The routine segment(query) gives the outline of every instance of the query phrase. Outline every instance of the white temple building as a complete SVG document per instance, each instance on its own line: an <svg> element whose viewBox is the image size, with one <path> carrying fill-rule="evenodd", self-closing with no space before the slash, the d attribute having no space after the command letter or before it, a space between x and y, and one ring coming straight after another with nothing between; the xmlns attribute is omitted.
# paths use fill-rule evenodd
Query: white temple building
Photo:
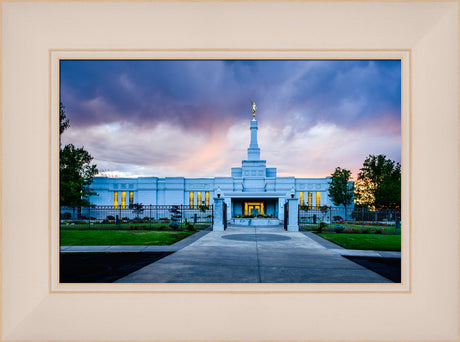
<svg viewBox="0 0 460 342"><path fill-rule="evenodd" d="M300 205L306 204L313 208L325 205L333 205L328 197L329 177L315 178L277 177L277 168L267 167L266 160L260 160L260 150L257 139L258 129L258 123L253 112L253 117L250 123L250 131L251 137L246 159L242 161L241 167L232 168L230 177L199 178L169 177L162 178L154 177L123 178L95 177L90 189L99 195L90 197L91 205L110 205L116 208L127 208L136 202L145 205L189 205L195 207L201 204L212 205L218 188L227 204L227 219L234 218L246 215L269 215L280 220L284 220L284 207L286 200L294 190Z"/></svg>

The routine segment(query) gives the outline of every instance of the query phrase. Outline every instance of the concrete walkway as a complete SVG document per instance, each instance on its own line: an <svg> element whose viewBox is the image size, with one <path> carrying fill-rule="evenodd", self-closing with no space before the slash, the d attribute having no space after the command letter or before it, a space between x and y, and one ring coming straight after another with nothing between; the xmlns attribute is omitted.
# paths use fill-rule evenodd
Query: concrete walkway
<svg viewBox="0 0 460 342"><path fill-rule="evenodd" d="M187 246L164 258L118 280L117 283L391 283L391 281L343 257L336 251L331 250L314 240L307 234L300 232L285 232L282 227L259 227L255 228L231 226L225 231L204 233Z"/></svg>

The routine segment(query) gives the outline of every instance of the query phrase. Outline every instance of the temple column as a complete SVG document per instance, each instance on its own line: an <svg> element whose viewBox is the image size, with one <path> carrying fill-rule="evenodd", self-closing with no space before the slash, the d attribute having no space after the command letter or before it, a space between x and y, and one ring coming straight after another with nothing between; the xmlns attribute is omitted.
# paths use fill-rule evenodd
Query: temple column
<svg viewBox="0 0 460 342"><path fill-rule="evenodd" d="M288 205L288 212L289 210L288 218L287 231L293 232L297 232L299 231L298 220L298 205L299 201L298 198L288 198L287 203L284 205Z"/></svg>
<svg viewBox="0 0 460 342"><path fill-rule="evenodd" d="M218 197L214 198L214 209L213 216L214 214L213 223L213 231L224 231L224 225L223 204L224 200L222 197L216 198Z"/></svg>

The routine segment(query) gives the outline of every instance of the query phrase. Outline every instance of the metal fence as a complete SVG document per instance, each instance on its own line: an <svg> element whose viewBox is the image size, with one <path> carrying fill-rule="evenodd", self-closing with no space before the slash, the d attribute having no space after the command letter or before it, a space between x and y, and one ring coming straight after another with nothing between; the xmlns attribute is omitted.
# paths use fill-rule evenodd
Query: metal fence
<svg viewBox="0 0 460 342"><path fill-rule="evenodd" d="M299 228L306 230L311 230L327 232L370 232L394 234L400 234L401 230L401 213L399 209L388 209L372 210L365 208L357 208L347 209L347 213L343 207L311 207L299 206Z"/></svg>
<svg viewBox="0 0 460 342"><path fill-rule="evenodd" d="M132 228L151 228L157 226L167 227L176 225L180 227L193 225L208 226L212 225L213 219L213 205L200 207L185 205L149 205L137 206L135 205L130 207L100 206L76 207L60 206L60 222L61 228L102 228L121 228L125 227Z"/></svg>

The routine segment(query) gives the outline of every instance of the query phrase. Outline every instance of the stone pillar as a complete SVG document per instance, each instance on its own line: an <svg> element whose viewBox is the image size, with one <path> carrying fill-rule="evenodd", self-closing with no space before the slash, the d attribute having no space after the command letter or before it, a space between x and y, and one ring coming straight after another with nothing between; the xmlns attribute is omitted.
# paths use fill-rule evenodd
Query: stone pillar
<svg viewBox="0 0 460 342"><path fill-rule="evenodd" d="M223 207L223 203L224 199L222 197L216 198L218 197L214 198L214 209L213 216L214 214L213 223L213 231L224 231L224 226Z"/></svg>
<svg viewBox="0 0 460 342"><path fill-rule="evenodd" d="M298 198L288 198L288 203L287 203L289 212L288 218L287 231L293 232L297 232L299 231L298 220L298 205L299 201Z"/></svg>

